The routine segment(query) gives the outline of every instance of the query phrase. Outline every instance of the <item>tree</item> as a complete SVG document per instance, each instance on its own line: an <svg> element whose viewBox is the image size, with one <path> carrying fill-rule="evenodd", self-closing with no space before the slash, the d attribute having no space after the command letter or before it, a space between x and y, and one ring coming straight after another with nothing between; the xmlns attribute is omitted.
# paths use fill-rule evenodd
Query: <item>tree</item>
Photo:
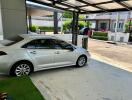
<svg viewBox="0 0 132 100"><path fill-rule="evenodd" d="M63 17L66 18L72 18L73 17L73 13L68 11L66 11L63 13Z"/></svg>
<svg viewBox="0 0 132 100"><path fill-rule="evenodd" d="M63 25L63 29L64 31L72 29L71 28L71 23L73 22L69 21L65 21Z"/></svg>
<svg viewBox="0 0 132 100"><path fill-rule="evenodd" d="M63 30L65 31L66 30L70 30L72 26L72 21L65 21L63 25ZM85 21L79 21L78 24L78 28L80 29L86 26L87 28L87 24L89 27L90 23L86 23Z"/></svg>
<svg viewBox="0 0 132 100"><path fill-rule="evenodd" d="M131 30L132 25L132 21L128 21L125 25L125 32L127 32L131 31L132 29ZM129 29L130 26L130 30Z"/></svg>

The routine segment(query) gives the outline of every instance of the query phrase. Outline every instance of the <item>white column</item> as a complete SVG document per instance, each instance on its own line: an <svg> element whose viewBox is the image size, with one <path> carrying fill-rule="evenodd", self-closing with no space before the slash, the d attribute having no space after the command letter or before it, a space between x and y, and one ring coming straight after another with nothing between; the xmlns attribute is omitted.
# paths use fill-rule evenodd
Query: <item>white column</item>
<svg viewBox="0 0 132 100"><path fill-rule="evenodd" d="M119 18L119 12L117 12L116 19L116 23L115 32L119 31L118 30L118 26Z"/></svg>
<svg viewBox="0 0 132 100"><path fill-rule="evenodd" d="M61 34L63 34L63 14L61 12Z"/></svg>
<svg viewBox="0 0 132 100"><path fill-rule="evenodd" d="M4 34L3 35L5 39L9 39L13 40L18 34L22 34L27 33L27 25L26 10L26 4L25 0L0 0L0 34Z"/></svg>
<svg viewBox="0 0 132 100"><path fill-rule="evenodd" d="M3 28L2 21L2 17L1 8L0 11L0 40L3 40ZM1 2L0 4L0 9L1 7Z"/></svg>
<svg viewBox="0 0 132 100"><path fill-rule="evenodd" d="M115 39L114 39L116 43L116 40L117 36L116 36L118 31L118 27L119 17L119 13L118 11L116 16L116 20L115 33Z"/></svg>

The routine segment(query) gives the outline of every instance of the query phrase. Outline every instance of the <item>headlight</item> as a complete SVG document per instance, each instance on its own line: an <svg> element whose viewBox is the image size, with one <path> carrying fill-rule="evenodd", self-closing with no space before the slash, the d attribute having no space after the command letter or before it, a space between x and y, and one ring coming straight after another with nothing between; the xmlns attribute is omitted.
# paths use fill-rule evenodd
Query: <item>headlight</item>
<svg viewBox="0 0 132 100"><path fill-rule="evenodd" d="M6 55L8 54L2 51L0 51L0 56L5 55Z"/></svg>

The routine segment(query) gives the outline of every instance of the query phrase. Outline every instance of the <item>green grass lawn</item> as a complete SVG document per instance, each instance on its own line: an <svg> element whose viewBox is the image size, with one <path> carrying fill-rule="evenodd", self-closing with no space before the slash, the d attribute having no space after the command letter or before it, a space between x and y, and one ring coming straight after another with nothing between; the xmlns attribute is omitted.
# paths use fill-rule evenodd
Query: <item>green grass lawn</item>
<svg viewBox="0 0 132 100"><path fill-rule="evenodd" d="M14 99L12 100L45 100L37 89L33 84L31 80L28 76L25 76L21 77L16 77L3 80L0 81L0 93L3 92L8 93L8 96L12 98Z"/></svg>

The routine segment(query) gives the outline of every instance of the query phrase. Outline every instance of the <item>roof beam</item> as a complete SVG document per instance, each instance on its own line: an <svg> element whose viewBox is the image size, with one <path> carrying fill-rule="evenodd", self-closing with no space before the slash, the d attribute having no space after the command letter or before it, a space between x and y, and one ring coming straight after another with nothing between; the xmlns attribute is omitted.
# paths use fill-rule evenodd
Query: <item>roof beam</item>
<svg viewBox="0 0 132 100"><path fill-rule="evenodd" d="M49 3L46 3L42 1L34 0L26 0L32 2L39 4L44 5L58 9L68 11L72 12L72 10L67 9L56 6Z"/></svg>
<svg viewBox="0 0 132 100"><path fill-rule="evenodd" d="M108 2L104 2L92 4L91 5L95 6L96 5L97 6L98 5L110 3L113 3L115 1L106 1ZM88 3L87 5L79 6L80 7L85 7L90 5Z"/></svg>
<svg viewBox="0 0 132 100"><path fill-rule="evenodd" d="M94 5L83 0L75 0L78 1L87 5L90 6L103 10L105 12L107 12L107 10L102 8L103 7L99 7L95 5Z"/></svg>
<svg viewBox="0 0 132 100"><path fill-rule="evenodd" d="M105 1L107 2L103 2L92 4L95 5L99 5L104 4L113 3L115 1Z"/></svg>
<svg viewBox="0 0 132 100"><path fill-rule="evenodd" d="M116 2L113 0L111 1L109 1L97 3L91 4L91 5L95 6L96 5L97 6L98 5L111 3ZM81 7L85 7L90 5L84 5L82 6L78 6ZM120 0L120 2L127 1L129 0ZM118 1L119 0L117 0L117 1Z"/></svg>
<svg viewBox="0 0 132 100"><path fill-rule="evenodd" d="M66 1L68 0L63 0L63 1L59 0L61 1L55 1L54 0L55 4L60 4L60 5L68 7L69 9L72 8L79 11L88 11L86 10L82 10L78 7L76 6L72 6L68 4L62 3L65 1ZM52 2L54 1L52 0L48 0Z"/></svg>
<svg viewBox="0 0 132 100"><path fill-rule="evenodd" d="M118 12L125 11L129 11L127 9L123 8L119 9L111 9L106 11L111 12ZM88 13L94 14L99 13L104 13L104 11L100 10L98 11L89 11ZM81 12L81 14L87 14L87 12ZM132 8L132 7L130 8L131 10Z"/></svg>
<svg viewBox="0 0 132 100"><path fill-rule="evenodd" d="M98 3L92 4L94 5L98 5L111 3L116 2L112 0L110 1L109 1ZM121 1L119 2L127 1L129 0L120 0ZM118 0L116 0L118 1L120 1Z"/></svg>
<svg viewBox="0 0 132 100"><path fill-rule="evenodd" d="M130 7L129 7L120 1L124 1L122 0L112 0L115 2L124 7L128 10L131 11Z"/></svg>

